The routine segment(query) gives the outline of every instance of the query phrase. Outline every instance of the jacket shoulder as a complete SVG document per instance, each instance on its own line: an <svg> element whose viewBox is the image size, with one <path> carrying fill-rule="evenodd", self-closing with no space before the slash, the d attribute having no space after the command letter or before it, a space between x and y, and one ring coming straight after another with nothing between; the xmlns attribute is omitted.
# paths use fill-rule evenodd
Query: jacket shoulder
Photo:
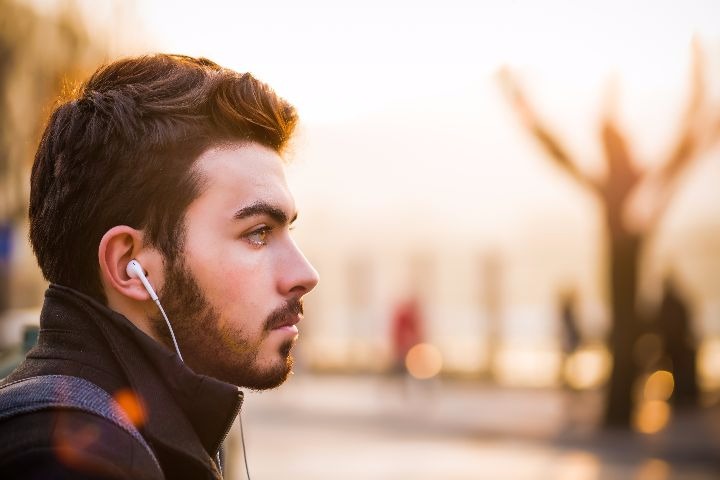
<svg viewBox="0 0 720 480"><path fill-rule="evenodd" d="M128 479L159 480L164 478L148 450L127 431L108 419L81 410L62 408L53 408L17 415L0 421L0 468L4 479L37 478L78 479Z"/></svg>

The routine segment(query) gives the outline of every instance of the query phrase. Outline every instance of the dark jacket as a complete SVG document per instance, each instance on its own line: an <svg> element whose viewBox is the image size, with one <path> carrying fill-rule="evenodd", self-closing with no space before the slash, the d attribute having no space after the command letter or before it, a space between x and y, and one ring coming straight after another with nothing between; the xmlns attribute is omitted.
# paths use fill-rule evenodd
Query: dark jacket
<svg viewBox="0 0 720 480"><path fill-rule="evenodd" d="M222 478L214 461L216 453L239 411L243 396L237 387L193 372L181 362L175 353L160 345L133 325L129 320L79 292L52 284L46 293L40 320L40 332L37 346L28 353L27 358L3 383L37 375L58 374L81 377L97 385L114 397L135 418L139 430L154 452L167 479L211 479ZM72 410L46 411L22 415L0 422L0 470L2 478L105 479L159 479L149 453L123 429L95 415Z"/></svg>

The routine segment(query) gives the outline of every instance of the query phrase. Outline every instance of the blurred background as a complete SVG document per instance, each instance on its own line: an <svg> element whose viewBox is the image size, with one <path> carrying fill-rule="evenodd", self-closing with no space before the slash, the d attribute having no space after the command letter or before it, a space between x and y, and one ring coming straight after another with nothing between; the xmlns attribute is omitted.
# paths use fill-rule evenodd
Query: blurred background
<svg viewBox="0 0 720 480"><path fill-rule="evenodd" d="M720 24L720 4L712 1L575 2L556 0L528 1L314 1L0 0L0 375L8 374L32 342L45 285L27 241L28 176L39 135L57 95L103 63L123 56L155 51L205 56L235 70L252 72L297 106L303 121L292 149L288 175L300 212L296 238L322 277L319 287L308 297L296 357L296 375L277 391L249 394L242 412L249 466L253 478L492 479L710 479L720 475ZM230 478L245 478L239 428L229 437Z"/></svg>

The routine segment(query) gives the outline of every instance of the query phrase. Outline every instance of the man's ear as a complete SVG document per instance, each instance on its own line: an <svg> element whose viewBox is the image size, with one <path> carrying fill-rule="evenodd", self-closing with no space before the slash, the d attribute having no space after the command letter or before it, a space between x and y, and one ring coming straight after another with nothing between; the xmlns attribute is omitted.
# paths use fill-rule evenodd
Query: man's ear
<svg viewBox="0 0 720 480"><path fill-rule="evenodd" d="M115 226L107 231L103 236L99 244L98 253L101 280L108 298L116 297L117 293L125 297L140 301L148 300L150 297L139 278L130 278L127 272L127 265L132 259L136 259L144 268L157 263L157 253L154 249L144 248L142 232L128 226ZM148 274L149 279L152 284L152 280Z"/></svg>

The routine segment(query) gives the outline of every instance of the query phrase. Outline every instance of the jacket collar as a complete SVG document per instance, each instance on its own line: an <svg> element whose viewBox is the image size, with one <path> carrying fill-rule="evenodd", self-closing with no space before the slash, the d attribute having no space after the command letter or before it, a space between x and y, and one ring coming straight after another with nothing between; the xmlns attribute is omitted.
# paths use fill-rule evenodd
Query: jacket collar
<svg viewBox="0 0 720 480"><path fill-rule="evenodd" d="M140 330L124 316L99 303L90 297L68 287L52 284L46 293L46 301L41 318L41 327L59 316L57 310L72 306L84 314L81 319L71 315L64 316L67 322L93 322L109 348L109 352L119 365L133 391L140 399L145 409L145 423L140 427L152 443L159 443L168 448L193 457L206 464L215 465L212 460L239 411L244 394L235 386L204 375L196 374L179 359L176 354L157 342ZM72 328L71 324L63 328Z"/></svg>

